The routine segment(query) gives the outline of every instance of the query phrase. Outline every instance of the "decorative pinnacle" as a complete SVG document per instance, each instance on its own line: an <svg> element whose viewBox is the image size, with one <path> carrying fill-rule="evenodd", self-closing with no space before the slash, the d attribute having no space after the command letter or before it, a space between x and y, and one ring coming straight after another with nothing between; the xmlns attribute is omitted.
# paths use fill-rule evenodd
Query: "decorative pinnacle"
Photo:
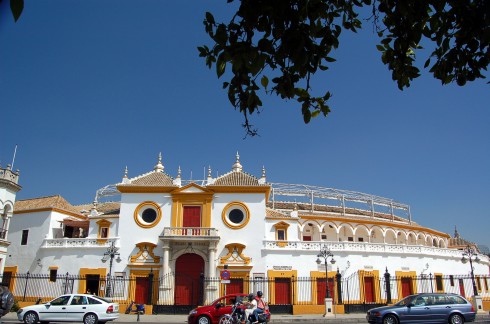
<svg viewBox="0 0 490 324"><path fill-rule="evenodd" d="M236 161L233 166L232 169L233 171L237 172L241 172L242 170L242 165L240 163L240 157L238 152L237 150L236 157Z"/></svg>
<svg viewBox="0 0 490 324"><path fill-rule="evenodd" d="M128 178L128 168L126 165L123 178Z"/></svg>
<svg viewBox="0 0 490 324"><path fill-rule="evenodd" d="M158 163L155 165L154 170L157 172L162 172L164 171L164 167L162 163L162 153L160 152L158 156Z"/></svg>
<svg viewBox="0 0 490 324"><path fill-rule="evenodd" d="M180 178L181 176L181 168L179 165L178 169L178 173L177 178Z"/></svg>
<svg viewBox="0 0 490 324"><path fill-rule="evenodd" d="M212 174L211 173L211 168L212 167L208 166L208 173L207 177L210 178L211 178Z"/></svg>

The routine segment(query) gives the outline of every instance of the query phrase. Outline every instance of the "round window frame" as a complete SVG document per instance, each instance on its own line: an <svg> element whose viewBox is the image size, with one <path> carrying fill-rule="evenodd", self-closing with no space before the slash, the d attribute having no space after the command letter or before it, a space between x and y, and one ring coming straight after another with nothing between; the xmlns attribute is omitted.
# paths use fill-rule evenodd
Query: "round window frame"
<svg viewBox="0 0 490 324"><path fill-rule="evenodd" d="M223 210L222 215L222 219L225 225L230 228L233 229L240 229L244 227L249 223L250 219L250 212L247 206L244 204L240 202L232 202L227 204ZM229 215L232 210L235 210L233 209L238 209L242 211L244 215L244 219L241 223L237 224L233 222L229 219Z"/></svg>
<svg viewBox="0 0 490 324"><path fill-rule="evenodd" d="M135 222L139 227L144 228L151 228L155 226L160 222L162 215L161 209L159 205L154 202L150 201L147 201L140 203L136 208L134 212L134 218ZM148 209L153 209L156 213L156 217L154 221L150 223L144 221L142 216L143 212Z"/></svg>

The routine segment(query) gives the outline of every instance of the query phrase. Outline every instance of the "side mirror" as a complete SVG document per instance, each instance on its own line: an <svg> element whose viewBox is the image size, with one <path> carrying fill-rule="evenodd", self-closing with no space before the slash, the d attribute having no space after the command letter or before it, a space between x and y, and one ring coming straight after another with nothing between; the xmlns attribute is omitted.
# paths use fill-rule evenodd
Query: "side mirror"
<svg viewBox="0 0 490 324"><path fill-rule="evenodd" d="M218 309L219 308L223 307L223 304L221 303L217 303L215 307Z"/></svg>
<svg viewBox="0 0 490 324"><path fill-rule="evenodd" d="M408 309L409 308L415 306L414 303L411 302L407 304Z"/></svg>

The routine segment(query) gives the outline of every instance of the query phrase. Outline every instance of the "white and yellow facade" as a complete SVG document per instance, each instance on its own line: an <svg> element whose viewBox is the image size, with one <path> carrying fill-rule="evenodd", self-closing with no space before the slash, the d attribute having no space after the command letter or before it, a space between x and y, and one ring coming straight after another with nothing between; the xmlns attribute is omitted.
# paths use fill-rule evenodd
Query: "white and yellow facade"
<svg viewBox="0 0 490 324"><path fill-rule="evenodd" d="M153 293L159 304L170 305L192 301L176 300L178 290L198 279L219 277L222 270L227 269L233 278L272 278L325 277L325 271L330 278L340 273L345 277L355 273L361 278L372 276L381 277L387 270L393 275L415 276L426 273L445 275L469 274L469 266L461 262L461 251L453 243L454 239L449 234L425 227L412 221L408 206L384 198L344 191L314 187L267 183L264 169L259 178L244 172L238 154L230 172L213 178L209 169L207 179L199 181L183 181L179 170L175 179L166 173L160 156L153 170L140 176L129 178L126 171L122 181L111 188L121 196L118 202L95 202L89 205L73 206L58 196L45 197L18 201L15 206L13 219L10 225L11 257L7 261L7 269L11 272L47 273L52 272L96 276L105 276L109 266L100 259L112 243L118 248L118 261L114 258L111 271L113 276L145 278L151 273L156 277L165 278ZM336 265L326 269L315 262L318 252L325 246L335 255ZM490 263L488 257L482 255L479 262L474 264L475 274L488 279ZM210 300L223 293L223 286L207 285L205 289L205 300ZM88 282L78 290L97 289L102 295L104 286L90 287ZM128 292L133 298L138 296L138 286ZM482 295L490 296L487 283L481 290ZM27 229L29 236L28 242L22 242L22 235ZM336 204L323 203L322 199L338 202ZM360 202L370 207L359 208Z"/></svg>

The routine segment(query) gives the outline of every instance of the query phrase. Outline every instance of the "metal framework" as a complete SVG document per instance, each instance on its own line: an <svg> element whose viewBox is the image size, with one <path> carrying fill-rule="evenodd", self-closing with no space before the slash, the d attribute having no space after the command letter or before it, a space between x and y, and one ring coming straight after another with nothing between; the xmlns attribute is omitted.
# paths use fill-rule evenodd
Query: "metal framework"
<svg viewBox="0 0 490 324"><path fill-rule="evenodd" d="M393 217L395 216L405 218L412 222L410 209L409 205L398 202L392 199L354 191L298 184L272 183L268 183L271 187L271 191L269 200L272 204L272 208L275 208L275 203L291 201L291 197L294 197L294 202L301 202L310 204L312 212L315 210L315 205L320 205L341 207L344 215L348 207L370 212L373 217L377 211L378 212L389 214ZM99 202L102 199L120 194L116 187L116 183L97 190L95 200ZM182 185L189 183L197 183L205 187L207 180L182 180Z"/></svg>

